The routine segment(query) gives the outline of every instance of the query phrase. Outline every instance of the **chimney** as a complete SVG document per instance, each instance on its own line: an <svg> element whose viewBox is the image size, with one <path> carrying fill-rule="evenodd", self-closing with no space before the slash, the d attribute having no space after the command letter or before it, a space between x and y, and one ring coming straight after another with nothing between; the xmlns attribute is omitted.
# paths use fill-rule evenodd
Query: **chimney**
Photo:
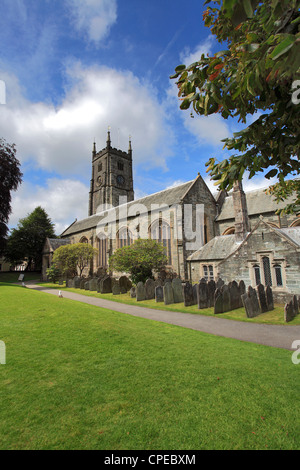
<svg viewBox="0 0 300 470"><path fill-rule="evenodd" d="M233 190L233 204L235 220L235 238L238 243L242 242L250 231L250 226L247 208L246 197L241 182L237 181L234 185Z"/></svg>

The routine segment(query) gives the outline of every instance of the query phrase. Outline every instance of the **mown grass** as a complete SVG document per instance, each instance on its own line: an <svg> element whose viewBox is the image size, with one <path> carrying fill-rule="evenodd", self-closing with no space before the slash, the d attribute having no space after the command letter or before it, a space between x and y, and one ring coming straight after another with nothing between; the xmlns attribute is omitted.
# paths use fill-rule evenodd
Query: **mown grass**
<svg viewBox="0 0 300 470"><path fill-rule="evenodd" d="M197 305L185 307L183 303L164 305L164 303L158 303L154 300L149 300L137 302L136 299L132 299L129 293L117 295L109 294L100 294L96 292L80 289L66 288L65 284L61 286L51 283L40 283L38 284L48 288L55 289L65 290L79 294L90 296L127 304L155 309L202 315L214 316L214 308L203 309L199 310ZM291 322L287 323L284 320L284 305L275 305L273 310L260 315L252 319L247 318L246 313L244 308L240 308L233 311L218 315L217 317L246 322L266 324L283 325L296 325L300 324L300 315L296 316Z"/></svg>
<svg viewBox="0 0 300 470"><path fill-rule="evenodd" d="M299 366L292 364L290 351L242 342L131 316L8 284L0 284L0 339L6 343L6 365L0 365L1 406L0 411L0 449L143 449L147 450L244 449L300 449L298 392L300 384Z"/></svg>

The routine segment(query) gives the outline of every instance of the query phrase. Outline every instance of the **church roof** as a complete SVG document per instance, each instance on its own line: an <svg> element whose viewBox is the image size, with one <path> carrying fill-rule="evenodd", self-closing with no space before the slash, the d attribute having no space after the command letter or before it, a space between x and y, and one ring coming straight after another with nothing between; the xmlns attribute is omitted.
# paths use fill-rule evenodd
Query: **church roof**
<svg viewBox="0 0 300 470"><path fill-rule="evenodd" d="M261 215L267 213L274 212L285 207L288 204L294 201L294 197L290 197L283 202L277 203L273 197L265 193L266 188L245 192L248 212L248 216L255 215ZM231 193L225 199L219 215L216 220L218 221L223 221L229 219L234 219L233 198Z"/></svg>
<svg viewBox="0 0 300 470"><path fill-rule="evenodd" d="M157 204L169 206L179 203L194 183L196 180L192 180L183 184L161 191L127 203L123 205L88 217L74 223L63 232L61 236L65 237L66 236L83 231L94 228L99 224L105 215L105 220L110 211L116 210L117 221L118 219L118 208L126 208L128 209L135 204L144 205L149 212L152 205Z"/></svg>
<svg viewBox="0 0 300 470"><path fill-rule="evenodd" d="M240 245L236 241L234 233L233 235L224 235L215 237L202 247L187 258L189 262L190 261L194 261L203 260L207 261L212 260L222 260L226 258L230 254Z"/></svg>
<svg viewBox="0 0 300 470"><path fill-rule="evenodd" d="M63 246L71 243L71 240L67 238L62 239L58 239L48 238L47 237L46 244L48 243L48 249L49 247L50 251L54 251L61 246Z"/></svg>

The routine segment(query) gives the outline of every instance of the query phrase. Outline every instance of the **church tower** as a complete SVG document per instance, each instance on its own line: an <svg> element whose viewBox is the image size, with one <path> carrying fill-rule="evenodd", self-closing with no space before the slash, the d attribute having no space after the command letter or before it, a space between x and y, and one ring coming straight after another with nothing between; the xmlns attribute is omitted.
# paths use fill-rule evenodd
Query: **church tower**
<svg viewBox="0 0 300 470"><path fill-rule="evenodd" d="M89 216L94 215L105 207L114 206L118 206L120 197L127 197L127 202L134 201L132 166L132 155L131 140L129 140L129 146L128 153L111 147L110 130L108 132L106 147L97 153L96 148L95 142L92 154L92 176L89 197Z"/></svg>

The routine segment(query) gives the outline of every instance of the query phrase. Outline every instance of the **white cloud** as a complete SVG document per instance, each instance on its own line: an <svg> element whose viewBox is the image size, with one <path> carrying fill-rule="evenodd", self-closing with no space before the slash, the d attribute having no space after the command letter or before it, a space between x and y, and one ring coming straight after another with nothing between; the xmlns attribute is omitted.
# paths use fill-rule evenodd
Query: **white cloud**
<svg viewBox="0 0 300 470"><path fill-rule="evenodd" d="M55 172L62 176L80 174L88 178L90 177L90 164L93 141L95 137L98 151L105 146L107 127L111 125L112 145L127 150L129 135L132 135L134 163L142 163L146 166L166 168L166 158L172 154L172 131L168 125L168 119L163 105L160 104L154 92L147 83L143 83L129 71L118 71L104 67L85 68L79 63L69 65L66 73L69 80L69 87L61 104L57 107L50 103L32 103L25 99L22 88L14 76L1 74L6 83L7 95L6 105L1 107L0 120L1 133L7 141L16 143L20 163L30 162L45 170Z"/></svg>
<svg viewBox="0 0 300 470"><path fill-rule="evenodd" d="M88 40L97 44L106 37L111 27L117 20L117 0L68 0L68 4L70 8L71 13L75 29L86 36L87 36Z"/></svg>
<svg viewBox="0 0 300 470"><path fill-rule="evenodd" d="M180 59L182 63L188 66L189 65L201 59L202 54L205 54L205 56L212 53L213 48L214 44L216 41L212 35L207 37L204 41L199 44L192 50L189 48L185 48L180 55Z"/></svg>
<svg viewBox="0 0 300 470"><path fill-rule="evenodd" d="M79 220L88 216L88 194L89 188L81 182L68 179L63 179L53 178L47 180L46 186L44 187L26 182L22 184L18 192L13 193L12 202L12 214L9 221L9 227L16 227L20 218L24 218L38 206L43 207L55 225L57 235L61 234L76 218Z"/></svg>

